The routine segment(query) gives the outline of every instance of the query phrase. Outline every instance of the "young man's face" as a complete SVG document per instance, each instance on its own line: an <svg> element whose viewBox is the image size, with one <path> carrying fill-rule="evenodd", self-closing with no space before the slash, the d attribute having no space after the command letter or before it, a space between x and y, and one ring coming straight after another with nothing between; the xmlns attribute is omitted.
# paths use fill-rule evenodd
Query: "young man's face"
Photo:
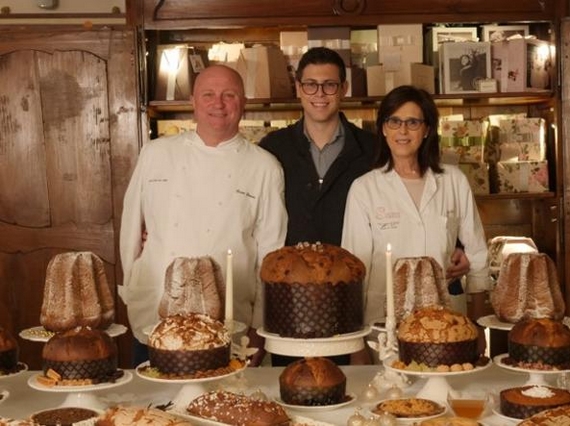
<svg viewBox="0 0 570 426"><path fill-rule="evenodd" d="M316 122L326 122L337 119L341 101L344 97L348 88L348 84L340 82L339 70L337 66L332 64L310 64L304 68L301 80L296 82L296 91L303 107L305 120ZM317 83L318 85L316 92L308 95L315 90L315 86L307 83Z"/></svg>

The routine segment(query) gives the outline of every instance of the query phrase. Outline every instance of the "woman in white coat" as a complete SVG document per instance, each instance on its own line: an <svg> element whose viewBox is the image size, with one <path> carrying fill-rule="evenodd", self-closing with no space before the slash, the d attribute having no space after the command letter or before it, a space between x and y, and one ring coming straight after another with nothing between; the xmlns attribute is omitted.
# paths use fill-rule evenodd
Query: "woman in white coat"
<svg viewBox="0 0 570 426"><path fill-rule="evenodd" d="M487 258L487 246L483 228L467 178L457 167L440 164L438 136L438 110L431 96L423 90L410 86L400 86L391 91L382 101L379 109L377 121L380 143L380 155L375 168L359 178L352 184L348 197L344 221L342 245L362 260L367 268L367 276L365 286L365 319L367 323L384 320L385 299L385 254L387 245L391 243L393 260L403 257L432 256L446 270L451 263L457 240L461 241L471 266L466 278L466 291L477 305L483 300L488 283Z"/></svg>

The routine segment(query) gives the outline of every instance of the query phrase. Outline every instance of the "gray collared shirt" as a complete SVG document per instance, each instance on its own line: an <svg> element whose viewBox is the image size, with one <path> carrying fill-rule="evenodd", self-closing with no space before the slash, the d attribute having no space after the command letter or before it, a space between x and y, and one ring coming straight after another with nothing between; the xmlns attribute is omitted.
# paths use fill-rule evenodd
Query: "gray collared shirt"
<svg viewBox="0 0 570 426"><path fill-rule="evenodd" d="M320 150L305 130L305 134L310 142L310 150L319 178L319 182L322 183L324 177L330 167L342 150L345 144L345 132L341 122L339 122L336 130L330 142L329 142Z"/></svg>

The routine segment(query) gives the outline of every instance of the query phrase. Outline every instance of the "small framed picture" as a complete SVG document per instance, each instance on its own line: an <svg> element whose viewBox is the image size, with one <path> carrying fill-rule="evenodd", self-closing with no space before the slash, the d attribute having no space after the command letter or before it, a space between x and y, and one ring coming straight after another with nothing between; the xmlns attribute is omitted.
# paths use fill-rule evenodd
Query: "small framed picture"
<svg viewBox="0 0 570 426"><path fill-rule="evenodd" d="M529 25L482 25L482 41L488 41L492 42L503 41L513 37L514 36L519 36L523 38L529 35Z"/></svg>
<svg viewBox="0 0 570 426"><path fill-rule="evenodd" d="M439 63L438 51L441 45L446 42L478 41L477 32L477 27L443 27L438 26L430 28L425 37L424 50L425 59L427 63L437 67Z"/></svg>
<svg viewBox="0 0 570 426"><path fill-rule="evenodd" d="M491 42L449 42L442 45L440 49L440 74L442 81L442 93L449 94L474 93L479 93L478 86L478 81L491 78Z"/></svg>

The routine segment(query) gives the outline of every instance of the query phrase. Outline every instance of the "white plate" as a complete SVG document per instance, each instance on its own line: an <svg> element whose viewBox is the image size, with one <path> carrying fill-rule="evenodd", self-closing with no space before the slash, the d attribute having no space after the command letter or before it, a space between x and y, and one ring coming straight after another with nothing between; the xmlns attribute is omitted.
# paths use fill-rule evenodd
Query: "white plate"
<svg viewBox="0 0 570 426"><path fill-rule="evenodd" d="M15 372L11 373L5 374L4 373L0 374L0 380L17 376L24 372L28 370L28 365L22 362L18 362L18 364L19 370Z"/></svg>
<svg viewBox="0 0 570 426"><path fill-rule="evenodd" d="M131 372L123 370L124 375L114 382L108 382L90 385L79 386L68 385L70 386L47 386L38 381L39 374L35 374L28 379L28 385L37 390L52 392L80 392L107 389L123 385L131 381L133 376Z"/></svg>
<svg viewBox="0 0 570 426"><path fill-rule="evenodd" d="M40 342L46 342L56 333L46 330L42 325L22 330L19 334L20 337L26 340ZM122 335L127 331L127 327L121 324L112 324L104 331L112 337L116 337Z"/></svg>
<svg viewBox="0 0 570 426"><path fill-rule="evenodd" d="M350 404L356 400L356 396L353 394L347 394L347 400L337 404L327 405L309 406L289 404L285 403L279 398L276 398L273 400L285 408L301 412L312 412L331 411L346 406Z"/></svg>
<svg viewBox="0 0 570 426"><path fill-rule="evenodd" d="M7 398L8 400L9 395L10 395L8 390L3 390L1 391L0 392L0 404L2 404Z"/></svg>
<svg viewBox="0 0 570 426"><path fill-rule="evenodd" d="M531 373L535 373L547 375L552 374L558 374L570 371L570 370L566 370L552 369L547 370L524 368L518 367L506 364L502 360L510 355L507 353L504 354L498 355L493 358L493 362L500 367L509 370L518 372Z"/></svg>
<svg viewBox="0 0 570 426"><path fill-rule="evenodd" d="M491 314L493 315L488 315L477 319L477 323L481 326L493 329L508 331L511 330L514 325L513 323L504 322L498 319L497 315ZM565 317L562 322L567 326L570 327L570 317Z"/></svg>
<svg viewBox="0 0 570 426"><path fill-rule="evenodd" d="M396 417L399 424L403 423L404 424L418 424L422 421L434 418L440 417L446 414L447 407L441 403L430 399L430 401L440 406L444 410L439 413L427 416L415 417ZM384 401L379 401L372 406L374 410L378 404ZM370 413L375 416L379 416L379 414L372 411L371 408ZM410 398L398 398L405 400Z"/></svg>
<svg viewBox="0 0 570 426"><path fill-rule="evenodd" d="M223 379L234 375L239 373L243 371L247 368L247 363L240 369L227 373L216 376L207 377L191 379L186 378L180 379L165 379L154 377L148 376L144 374L139 371L140 368L148 367L150 365L150 361L146 361L137 366L135 370L137 376L143 379L159 383L178 383L182 384L187 383L197 383Z"/></svg>
<svg viewBox="0 0 570 426"><path fill-rule="evenodd" d="M507 416L502 414L498 408L493 408L492 410L493 414L502 419L502 420L506 420L512 423L517 424L523 420L524 419L520 419Z"/></svg>
<svg viewBox="0 0 570 426"><path fill-rule="evenodd" d="M463 375L477 373L486 369L490 367L494 363L490 361L485 365L483 366L476 366L472 370L452 371L445 372L429 371L416 371L412 370L400 369L392 367L392 363L396 360L396 357L390 357L383 361L385 369L395 372L413 376L440 377L445 377Z"/></svg>
<svg viewBox="0 0 570 426"><path fill-rule="evenodd" d="M181 418L189 420L197 426L227 426L227 424L204 418L192 415L186 412L181 412L174 410L168 411L168 412ZM333 424L314 420L306 417L290 415L291 421L290 426L304 425L311 426L334 426Z"/></svg>
<svg viewBox="0 0 570 426"><path fill-rule="evenodd" d="M363 337L368 335L372 329L368 326L361 330L353 333L342 334L327 338L308 338L304 339L298 338L282 337L277 334L267 332L262 328L257 329L257 334L265 338L265 348L268 352L282 355L299 357L330 356L346 354L357 352L364 348L364 341Z"/></svg>

